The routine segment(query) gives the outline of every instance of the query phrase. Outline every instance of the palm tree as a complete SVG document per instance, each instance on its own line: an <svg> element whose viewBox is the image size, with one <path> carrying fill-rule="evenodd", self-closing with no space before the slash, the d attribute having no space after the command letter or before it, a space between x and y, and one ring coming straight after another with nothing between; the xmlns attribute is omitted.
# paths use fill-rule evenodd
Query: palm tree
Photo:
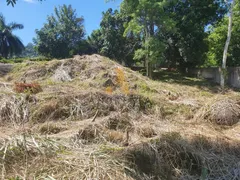
<svg viewBox="0 0 240 180"><path fill-rule="evenodd" d="M5 58L6 58L10 55L11 56L14 54L19 54L24 50L24 46L20 39L15 35L11 32L18 29L22 29L25 27L21 24L20 24L13 22L7 25L4 17L1 13L0 16L0 55Z"/></svg>

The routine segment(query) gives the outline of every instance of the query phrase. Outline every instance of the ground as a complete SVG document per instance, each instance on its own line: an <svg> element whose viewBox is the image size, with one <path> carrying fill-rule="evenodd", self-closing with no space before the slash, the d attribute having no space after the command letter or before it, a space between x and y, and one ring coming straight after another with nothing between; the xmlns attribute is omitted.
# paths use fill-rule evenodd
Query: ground
<svg viewBox="0 0 240 180"><path fill-rule="evenodd" d="M70 59L36 62L26 61L14 65L0 64L0 142L1 170L3 179L122 179L240 179L240 126L239 122L240 112L240 103L239 92L229 89L222 91L219 87L204 80L182 76L177 73L162 71L155 73L155 80L151 80L107 58L97 55L89 56L76 56Z"/></svg>

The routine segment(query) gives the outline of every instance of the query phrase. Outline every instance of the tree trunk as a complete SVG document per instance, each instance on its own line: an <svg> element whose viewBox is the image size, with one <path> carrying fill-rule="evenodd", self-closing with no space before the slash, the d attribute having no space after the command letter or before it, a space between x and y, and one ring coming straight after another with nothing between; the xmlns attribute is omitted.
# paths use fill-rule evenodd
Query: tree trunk
<svg viewBox="0 0 240 180"><path fill-rule="evenodd" d="M149 44L148 43L150 35L149 36L149 31L147 25L145 25L145 44L147 45L146 50L147 51L145 63L146 69L146 73L147 77L150 77L151 79L150 74L150 67L149 52Z"/></svg>
<svg viewBox="0 0 240 180"><path fill-rule="evenodd" d="M227 55L230 42L231 38L232 27L233 17L233 9L235 4L235 0L232 0L232 3L229 14L229 20L228 29L227 38L224 49L222 64L222 68L220 68L220 84L223 89L225 85L225 81L226 67Z"/></svg>
<svg viewBox="0 0 240 180"><path fill-rule="evenodd" d="M148 66L149 70L149 78L151 78L152 80L153 76L153 62L151 61L149 61L149 66L148 64L149 68ZM149 28L150 32L149 34L150 36L149 35L150 38L154 37L154 25L155 24L151 23ZM147 50L150 51L150 50L151 49ZM148 54L150 53L149 51Z"/></svg>

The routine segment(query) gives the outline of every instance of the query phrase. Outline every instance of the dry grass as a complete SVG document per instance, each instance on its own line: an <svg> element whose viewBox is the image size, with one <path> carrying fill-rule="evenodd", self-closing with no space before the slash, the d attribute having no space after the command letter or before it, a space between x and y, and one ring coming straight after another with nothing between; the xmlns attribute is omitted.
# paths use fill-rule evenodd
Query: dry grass
<svg viewBox="0 0 240 180"><path fill-rule="evenodd" d="M131 119L132 119L129 115L125 113L126 114L114 114L109 117L105 123L105 127L112 130L119 130L124 132L128 129L133 129L133 125L134 126Z"/></svg>
<svg viewBox="0 0 240 180"><path fill-rule="evenodd" d="M23 135L19 136L13 137L1 143L0 155L1 157L0 163L1 167L2 178L4 179L14 174L15 177L20 177L24 179L28 179L28 172L31 171L31 165L36 162L37 163L41 164L45 158L45 161L52 158L56 153L56 152L60 147L57 146L53 140L47 139L26 135Z"/></svg>
<svg viewBox="0 0 240 180"><path fill-rule="evenodd" d="M72 139L75 144L78 144L95 143L99 142L103 140L103 134L102 136L103 132L102 127L98 125L96 125L92 124L94 125L89 125L79 130L78 134L74 135L74 137Z"/></svg>
<svg viewBox="0 0 240 180"><path fill-rule="evenodd" d="M19 125L23 125L25 123L29 121L29 103L24 96L2 96L0 95L1 96L0 103L1 101L0 108L0 123L3 125L7 125L11 124L15 126Z"/></svg>
<svg viewBox="0 0 240 180"><path fill-rule="evenodd" d="M55 123L51 122L52 123L47 123L40 126L39 131L40 134L44 135L48 134L49 135L53 134L57 134L65 130L67 130L67 128L62 126L63 125L59 125Z"/></svg>
<svg viewBox="0 0 240 180"><path fill-rule="evenodd" d="M110 142L119 144L120 142L120 144L124 142L125 139L124 134L123 132L113 130L109 130L107 131L105 137L106 135L106 140Z"/></svg>
<svg viewBox="0 0 240 180"><path fill-rule="evenodd" d="M105 91L106 93L111 95L113 92L113 88L111 86L107 86L109 87L106 87Z"/></svg>
<svg viewBox="0 0 240 180"><path fill-rule="evenodd" d="M149 125L143 127L139 127L137 128L137 132L141 137L150 138L151 138L157 135L153 127Z"/></svg>
<svg viewBox="0 0 240 180"><path fill-rule="evenodd" d="M68 179L79 180L77 179L86 180L92 179L107 180L112 180L116 179L127 180L133 180L133 178L129 176L125 173L125 168L128 168L121 163L113 157L102 152L98 150L88 149L85 148L81 149L75 149L74 152L66 155L63 154L58 156L65 161L60 161L56 159L50 162L47 166L42 169L42 172L38 172L43 175L41 177L49 178L50 177L56 179ZM51 174L51 176L48 175Z"/></svg>
<svg viewBox="0 0 240 180"><path fill-rule="evenodd" d="M47 101L42 104L38 107L37 108L32 114L32 119L36 124L36 122L41 123L52 120L57 120L62 118L66 118L70 116L70 112L69 111L66 107L66 106L68 102L65 102L63 98L63 100L61 99L55 100L57 99L54 99Z"/></svg>
<svg viewBox="0 0 240 180"><path fill-rule="evenodd" d="M140 113L138 112L147 113L152 108L152 104L150 100L142 96L136 95L118 95L116 94L112 95L100 92L85 92L83 93L79 93L72 95L59 96L49 99L45 100L40 106L36 108L32 114L32 118L34 122L45 122L52 119L56 120L65 119L72 119L70 120L76 119L76 120L92 118L98 110L98 116L101 117L107 116L114 112L125 112Z"/></svg>
<svg viewBox="0 0 240 180"><path fill-rule="evenodd" d="M3 86L0 96L0 140L4 137L0 146L0 152L3 177L16 179L17 175L20 179L97 179L101 180L110 179L136 179L140 180L173 179L240 179L239 166L240 157L239 146L239 124L237 124L239 108L238 93L229 90L225 95L214 92L207 87L193 86L170 82L163 82L153 81L116 63L98 55L91 56L78 56L65 60L56 60L40 63L36 62L19 64L6 76L11 77L8 87ZM36 81L41 84L43 91L34 95L16 94L12 90L12 82L20 82L25 80L29 82ZM222 117L221 124L229 123L235 127L216 126ZM31 129L27 135L22 126ZM30 132L36 132L33 137ZM12 133L6 133L9 129Z"/></svg>
<svg viewBox="0 0 240 180"><path fill-rule="evenodd" d="M224 125L231 126L239 122L240 116L240 107L235 100L229 98L225 98L223 99L218 99L214 101L211 101L201 109L200 110L196 116L195 118L198 120L200 119L207 120L219 125Z"/></svg>
<svg viewBox="0 0 240 180"><path fill-rule="evenodd" d="M200 177L203 179L212 179L210 180L219 179L237 179L240 177L239 164L240 159L239 155L239 150L240 144L233 146L223 140L219 141L211 141L203 137L195 137L194 139L190 140L183 139L178 133L169 133L150 143L143 143L130 148L127 150L125 156L130 164L130 166L136 169L137 173L132 175L138 177L140 180L143 174L154 179L170 179L174 177L178 179L197 179Z"/></svg>

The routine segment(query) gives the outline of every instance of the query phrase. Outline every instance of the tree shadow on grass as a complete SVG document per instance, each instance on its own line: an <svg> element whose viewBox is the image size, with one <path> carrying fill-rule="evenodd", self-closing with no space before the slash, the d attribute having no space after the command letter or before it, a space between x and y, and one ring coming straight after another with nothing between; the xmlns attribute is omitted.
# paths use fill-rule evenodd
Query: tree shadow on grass
<svg viewBox="0 0 240 180"><path fill-rule="evenodd" d="M176 132L166 133L160 138L147 143L143 143L135 146L129 149L126 154L126 157L131 167L135 169L135 174L130 174L133 178L141 180L151 178L144 178L144 176L150 177L154 180L163 179L212 179L240 179L240 167L239 163L240 157L239 155L240 151L240 143L232 144L225 140L210 140L208 137L197 135L191 139L186 139Z"/></svg>
<svg viewBox="0 0 240 180"><path fill-rule="evenodd" d="M177 84L190 86L197 87L202 90L209 91L213 93L218 93L222 92L222 90L218 84L213 82L210 80L187 76L180 74L182 73L177 72L161 71L157 71L159 72L154 72L153 77L153 79L158 81L165 82L173 84Z"/></svg>

